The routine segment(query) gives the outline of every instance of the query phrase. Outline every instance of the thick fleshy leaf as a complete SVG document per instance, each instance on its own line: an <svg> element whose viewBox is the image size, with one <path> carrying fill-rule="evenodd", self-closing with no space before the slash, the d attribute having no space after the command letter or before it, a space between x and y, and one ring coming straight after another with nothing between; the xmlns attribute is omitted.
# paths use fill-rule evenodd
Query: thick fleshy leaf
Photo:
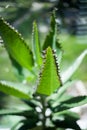
<svg viewBox="0 0 87 130"><path fill-rule="evenodd" d="M54 113L52 114L53 120L57 120L58 118L58 116L63 116L61 115L67 116L65 115L73 117L72 121L74 119L76 121L80 119L80 117L77 113L70 111L64 111L62 112Z"/></svg>
<svg viewBox="0 0 87 130"><path fill-rule="evenodd" d="M59 64L61 62L62 54L62 48L60 43L59 42L57 34L58 36L58 30L57 32L58 27L56 21L55 12L54 10L51 16L50 28L45 40L43 46L43 50L44 50L48 47L50 46L52 49L56 50L56 55L57 53Z"/></svg>
<svg viewBox="0 0 87 130"><path fill-rule="evenodd" d="M64 83L69 80L79 67L82 62L84 58L87 54L87 50L85 50L75 61L66 71L62 73L61 77L63 82Z"/></svg>
<svg viewBox="0 0 87 130"><path fill-rule="evenodd" d="M27 109L29 110L24 110L10 109L8 110L4 109L0 110L0 116L9 115L14 115L19 116L30 117L34 115L34 112L32 108Z"/></svg>
<svg viewBox="0 0 87 130"><path fill-rule="evenodd" d="M69 111L63 111L65 112L57 113L53 114L52 119L53 123L57 126L55 127L66 128L71 128L77 130L81 130L79 126L76 121L79 120L80 117L79 116L77 113Z"/></svg>
<svg viewBox="0 0 87 130"><path fill-rule="evenodd" d="M32 128L36 127L37 124L36 123L38 122L38 118L36 117L30 117L32 118L28 118L27 120L22 120L18 123L20 124L17 123L17 125L12 128L12 130L23 130L34 129ZM18 129L17 127L19 125Z"/></svg>
<svg viewBox="0 0 87 130"><path fill-rule="evenodd" d="M57 32L57 27L55 19L55 13L53 12L51 16L50 29L46 37L45 41L43 45L43 50L44 50L50 46L52 49L56 49L56 34L57 36L56 32L57 34L56 30Z"/></svg>
<svg viewBox="0 0 87 130"><path fill-rule="evenodd" d="M54 111L59 111L57 112L62 111L72 108L77 107L83 105L87 103L87 96L77 96L79 97L74 97L67 100L63 101L59 103L60 102L54 102L52 106L54 109Z"/></svg>
<svg viewBox="0 0 87 130"><path fill-rule="evenodd" d="M0 81L0 91L5 93L9 95L10 95L21 98L28 99L31 97L32 97L33 90L30 89L32 88L28 88L30 87L22 84L17 83L19 84L15 83L14 83L6 81Z"/></svg>
<svg viewBox="0 0 87 130"><path fill-rule="evenodd" d="M56 99L57 97L57 99L62 97L64 95L68 88L72 86L72 84L76 81L70 81L66 82L58 91Z"/></svg>
<svg viewBox="0 0 87 130"><path fill-rule="evenodd" d="M23 125L18 129L21 130L30 129L34 128L37 124L36 124L38 121L38 117L33 117L35 118L31 117L30 119L22 121L24 125Z"/></svg>
<svg viewBox="0 0 87 130"><path fill-rule="evenodd" d="M13 58L9 55L9 57L11 61L14 72L14 73L19 80L22 81L23 81L24 77L23 71L23 67Z"/></svg>
<svg viewBox="0 0 87 130"><path fill-rule="evenodd" d="M37 88L37 92L41 94L49 95L53 93L56 89L60 87L61 85L60 75L58 70L58 66L56 62L56 60L51 48L49 46L46 51L45 57L45 61L43 65L42 73L40 75L40 80Z"/></svg>
<svg viewBox="0 0 87 130"><path fill-rule="evenodd" d="M31 68L33 65L33 56L31 51L28 46L25 42L24 40L16 30L11 27L8 23L1 18L0 19L0 34L4 42L4 44L8 52L11 56L12 57L22 66L28 69L32 69Z"/></svg>
<svg viewBox="0 0 87 130"><path fill-rule="evenodd" d="M48 103L50 100L54 102L57 100L60 101L61 97L63 100L63 94L64 96L64 101L65 99L65 94L68 88L72 86L71 85L75 82L73 81L69 81L63 85L61 85L63 86L58 89L58 92L55 93L48 97L47 99Z"/></svg>
<svg viewBox="0 0 87 130"><path fill-rule="evenodd" d="M42 62L41 55L41 50L40 43L39 39L37 25L35 21L33 24L33 38L32 36L33 43L33 47L32 47L34 55L34 58L37 65L40 66Z"/></svg>
<svg viewBox="0 0 87 130"><path fill-rule="evenodd" d="M23 99L22 101L31 107L35 108L36 107L42 107L42 104L38 101L33 99L31 100L27 100Z"/></svg>

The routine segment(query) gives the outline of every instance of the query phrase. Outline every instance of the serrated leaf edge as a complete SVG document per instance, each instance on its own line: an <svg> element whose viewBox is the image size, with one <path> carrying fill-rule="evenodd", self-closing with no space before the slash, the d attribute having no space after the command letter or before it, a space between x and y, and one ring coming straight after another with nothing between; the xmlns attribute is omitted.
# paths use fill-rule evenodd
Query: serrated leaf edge
<svg viewBox="0 0 87 130"><path fill-rule="evenodd" d="M1 19L3 23L7 25L8 28L13 30L15 34L16 33L18 37L18 39L19 37L21 41L22 39L22 41L26 47L28 51L29 50L31 51L29 51L31 55L32 53L32 52L27 44L22 36L18 31L17 29L16 29L6 21L5 20L4 18L0 17L0 21Z"/></svg>
<svg viewBox="0 0 87 130"><path fill-rule="evenodd" d="M57 74L58 77L60 81L60 86L62 86L62 82L60 74L60 70L58 61L57 56L55 50L52 50L53 55L55 63ZM43 58L42 56L43 60L43 64L39 74L39 78L38 85L39 87L40 79L41 79L44 68L46 60L46 51L48 50L44 50L43 53Z"/></svg>

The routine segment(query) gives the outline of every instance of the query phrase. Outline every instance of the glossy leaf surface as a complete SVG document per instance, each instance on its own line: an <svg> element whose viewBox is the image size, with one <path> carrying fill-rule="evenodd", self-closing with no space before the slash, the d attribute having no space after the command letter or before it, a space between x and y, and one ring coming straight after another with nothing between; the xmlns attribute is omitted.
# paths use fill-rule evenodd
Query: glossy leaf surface
<svg viewBox="0 0 87 130"><path fill-rule="evenodd" d="M34 56L36 63L36 64L40 66L42 62L41 55L41 50L40 43L39 39L37 25L35 21L33 24L33 45L32 49L33 49Z"/></svg>
<svg viewBox="0 0 87 130"><path fill-rule="evenodd" d="M73 97L72 99L72 97L66 100L59 103L58 101L54 102L52 107L54 108L54 112L55 110L58 111L62 111L72 108L77 107L83 105L87 103L87 96L79 96L77 97Z"/></svg>
<svg viewBox="0 0 87 130"><path fill-rule="evenodd" d="M32 97L32 92L31 88L28 87L28 86L21 84L17 83L19 84L15 83L14 83L6 81L0 81L0 91L5 93L9 95L10 95L21 98L30 99L28 98Z"/></svg>
<svg viewBox="0 0 87 130"><path fill-rule="evenodd" d="M57 67L55 56L54 56L51 48L49 46L46 51L45 60L44 62L42 71L40 75L40 79L39 84L37 88L37 92L41 94L49 95L53 93L55 90L61 86L61 82L60 77L58 70L58 65Z"/></svg>
<svg viewBox="0 0 87 130"><path fill-rule="evenodd" d="M32 53L28 46L25 42L24 40L16 30L11 27L8 23L1 18L0 19L0 34L4 42L4 44L8 52L11 56L13 58L22 66L28 69L32 69L31 68L33 65L33 58Z"/></svg>
<svg viewBox="0 0 87 130"><path fill-rule="evenodd" d="M53 11L51 17L50 24L50 28L45 40L43 46L43 50L44 50L48 47L50 46L52 49L56 50L56 55L57 53L59 64L61 62L62 54L62 50L60 42L59 44L58 35L58 28L55 15L55 11Z"/></svg>

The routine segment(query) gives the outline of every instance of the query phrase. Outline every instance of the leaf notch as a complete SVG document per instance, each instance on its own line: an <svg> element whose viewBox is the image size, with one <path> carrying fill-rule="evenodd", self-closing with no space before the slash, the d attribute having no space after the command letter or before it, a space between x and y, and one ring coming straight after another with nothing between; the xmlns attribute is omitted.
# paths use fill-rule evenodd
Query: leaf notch
<svg viewBox="0 0 87 130"><path fill-rule="evenodd" d="M22 37L20 33L18 33L18 31L14 29L15 28L8 24L1 16L0 18L0 34L4 42L4 44L8 53L9 54L22 66L28 69L30 69L33 65L33 56L32 52Z"/></svg>
<svg viewBox="0 0 87 130"><path fill-rule="evenodd" d="M56 64L56 58L54 52L50 47L48 47L45 52L45 57L43 65L42 72L40 74L40 80L37 88L37 92L41 94L48 95L52 94L56 89L62 85L62 84L60 76L59 69L58 70L59 67L57 62Z"/></svg>

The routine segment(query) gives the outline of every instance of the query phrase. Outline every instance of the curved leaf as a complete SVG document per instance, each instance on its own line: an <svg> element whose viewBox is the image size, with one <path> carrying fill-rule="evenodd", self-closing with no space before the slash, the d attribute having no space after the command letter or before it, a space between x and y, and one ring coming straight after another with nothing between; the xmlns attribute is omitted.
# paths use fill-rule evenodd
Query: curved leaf
<svg viewBox="0 0 87 130"><path fill-rule="evenodd" d="M65 99L65 93L70 86L75 82L73 81L69 81L63 85L61 85L63 86L58 89L58 92L54 93L46 99L48 100L46 101L50 102L51 101L56 102L56 100L60 101L60 99L64 97L64 101Z"/></svg>
<svg viewBox="0 0 87 130"><path fill-rule="evenodd" d="M37 92L41 94L49 95L53 93L55 90L61 86L61 82L59 73L58 69L58 65L56 64L56 60L54 55L53 54L52 50L49 46L46 51L46 55L45 58L46 58L44 63L42 73L40 75L40 79L39 84L37 88Z"/></svg>
<svg viewBox="0 0 87 130"><path fill-rule="evenodd" d="M21 116L30 117L34 115L34 113L32 109L28 110L30 109L26 110L22 110L12 109L7 110L9 109L5 110L7 109L3 109L1 110L0 111L0 116L8 115L12 115Z"/></svg>
<svg viewBox="0 0 87 130"><path fill-rule="evenodd" d="M28 46L27 45L24 40L16 30L11 27L8 23L1 18L0 19L0 34L4 42L6 48L9 54L22 66L28 69L30 69L33 65L33 58L32 53Z"/></svg>
<svg viewBox="0 0 87 130"><path fill-rule="evenodd" d="M77 130L81 130L79 126L76 121L79 120L79 115L77 113L69 111L64 111L66 112L57 113L53 114L52 120L53 122L56 126L56 127L65 128L71 128Z"/></svg>
<svg viewBox="0 0 87 130"><path fill-rule="evenodd" d="M86 50L83 52L82 53L75 61L66 71L62 73L61 77L63 82L64 83L70 79L71 77L76 71L82 62L84 58L87 54L87 50Z"/></svg>
<svg viewBox="0 0 87 130"><path fill-rule="evenodd" d="M68 88L72 86L72 84L76 81L69 81L67 82L59 89L57 94L56 99L62 98L63 94L64 95Z"/></svg>
<svg viewBox="0 0 87 130"><path fill-rule="evenodd" d="M0 81L0 91L5 93L9 95L10 95L21 98L30 99L28 98L32 97L32 93L33 93L31 89L28 87L22 84L18 84L6 81Z"/></svg>
<svg viewBox="0 0 87 130"><path fill-rule="evenodd" d="M54 108L54 112L55 110L58 111L62 111L72 108L77 107L83 105L87 103L87 96L78 96L76 97L70 98L67 100L60 102L62 103L57 102L53 103L53 106L52 107Z"/></svg>

